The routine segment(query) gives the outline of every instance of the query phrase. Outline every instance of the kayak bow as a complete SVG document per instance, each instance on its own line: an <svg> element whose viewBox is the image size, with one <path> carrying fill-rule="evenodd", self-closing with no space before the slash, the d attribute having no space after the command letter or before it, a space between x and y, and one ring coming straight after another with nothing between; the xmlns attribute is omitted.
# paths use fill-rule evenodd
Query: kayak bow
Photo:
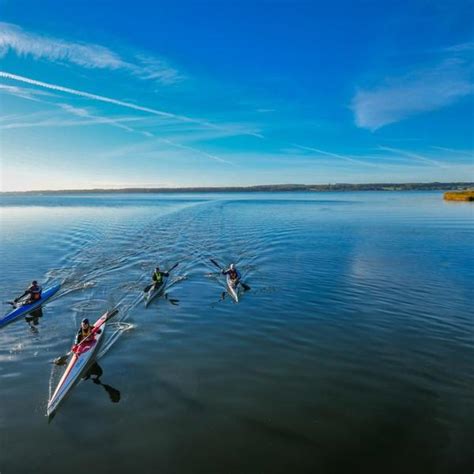
<svg viewBox="0 0 474 474"><path fill-rule="evenodd" d="M18 318L27 314L43 305L49 299L60 289L61 285L58 284L43 291L39 300L29 304L25 304L21 302L17 303L14 309L8 313L2 318L0 320L0 327L3 327L12 322Z"/></svg>
<svg viewBox="0 0 474 474"><path fill-rule="evenodd" d="M72 352L72 356L52 396L48 403L47 412L47 417L52 417L58 408L73 388L87 372L93 363L100 347L105 330L105 325L108 319L116 314L117 310L105 313L94 323L94 333L79 343L76 350Z"/></svg>

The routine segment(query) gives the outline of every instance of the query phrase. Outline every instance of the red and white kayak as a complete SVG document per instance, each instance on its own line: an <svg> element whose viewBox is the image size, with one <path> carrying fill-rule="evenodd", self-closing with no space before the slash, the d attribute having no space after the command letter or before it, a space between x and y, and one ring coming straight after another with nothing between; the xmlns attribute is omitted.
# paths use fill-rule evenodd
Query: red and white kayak
<svg viewBox="0 0 474 474"><path fill-rule="evenodd" d="M115 310L106 312L95 322L92 334L79 343L73 352L70 360L51 398L48 403L47 412L48 417L52 416L73 388L81 379L94 362L102 341L105 331L105 326L107 321L119 311Z"/></svg>

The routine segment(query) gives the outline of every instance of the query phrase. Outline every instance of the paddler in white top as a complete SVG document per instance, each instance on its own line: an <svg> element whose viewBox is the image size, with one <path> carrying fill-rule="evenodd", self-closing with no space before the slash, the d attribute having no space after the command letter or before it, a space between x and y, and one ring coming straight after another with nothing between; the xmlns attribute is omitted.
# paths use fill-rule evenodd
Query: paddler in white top
<svg viewBox="0 0 474 474"><path fill-rule="evenodd" d="M229 275L230 278L234 287L235 287L239 284L241 277L241 275L233 263L228 267L230 268L222 270L222 274L227 275Z"/></svg>
<svg viewBox="0 0 474 474"><path fill-rule="evenodd" d="M28 300L24 303L29 304L30 304L41 299L42 289L36 280L34 280L21 296L15 298L14 303L16 303L25 296L29 294L29 296Z"/></svg>

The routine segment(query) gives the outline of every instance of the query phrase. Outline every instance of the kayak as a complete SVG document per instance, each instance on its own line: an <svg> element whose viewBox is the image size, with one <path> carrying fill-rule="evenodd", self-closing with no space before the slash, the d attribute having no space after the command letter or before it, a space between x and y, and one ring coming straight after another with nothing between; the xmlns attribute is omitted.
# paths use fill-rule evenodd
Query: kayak
<svg viewBox="0 0 474 474"><path fill-rule="evenodd" d="M87 372L93 363L100 347L105 330L106 321L118 311L116 310L104 313L94 324L94 329L101 329L101 331L93 333L93 335L86 338L79 344L77 349L73 354L51 398L48 403L47 412L48 417L52 416L73 388Z"/></svg>
<svg viewBox="0 0 474 474"><path fill-rule="evenodd" d="M236 286L234 282L230 276L226 274L226 283L228 292L235 302L239 302L238 291L238 286Z"/></svg>
<svg viewBox="0 0 474 474"><path fill-rule="evenodd" d="M166 283L168 279L168 277L164 276L162 282L159 284L155 283L149 290L146 295L145 306L146 307L151 303L153 299L162 293L166 285Z"/></svg>
<svg viewBox="0 0 474 474"><path fill-rule="evenodd" d="M0 327L6 326L8 324L12 322L16 319L27 314L41 306L56 293L62 285L58 284L43 291L42 290L41 298L33 303L27 304L21 302L21 301L16 304L13 310L8 313L2 318L0 320Z"/></svg>

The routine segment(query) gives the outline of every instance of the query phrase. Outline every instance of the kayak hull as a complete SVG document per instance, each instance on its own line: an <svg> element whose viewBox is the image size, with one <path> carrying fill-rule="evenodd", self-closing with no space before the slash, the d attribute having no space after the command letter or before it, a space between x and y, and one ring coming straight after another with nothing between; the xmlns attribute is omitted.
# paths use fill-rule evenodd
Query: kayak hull
<svg viewBox="0 0 474 474"><path fill-rule="evenodd" d="M25 304L18 307L7 313L4 317L0 319L0 327L3 327L21 317L21 316L25 316L36 309L40 307L55 294L59 291L61 286L62 285L58 284L45 290L42 293L41 299L33 303L29 304Z"/></svg>
<svg viewBox="0 0 474 474"><path fill-rule="evenodd" d="M101 332L96 334L90 340L82 344L77 352L73 354L48 404L47 411L47 416L51 418L70 393L73 388L87 372L94 362L102 342L103 336L105 332L105 328L109 313L107 312L93 324L96 328L100 326Z"/></svg>
<svg viewBox="0 0 474 474"><path fill-rule="evenodd" d="M156 284L153 285L148 292L146 296L145 307L149 307L147 306L159 295L163 293L168 277L163 277L163 280L161 284L157 286Z"/></svg>
<svg viewBox="0 0 474 474"><path fill-rule="evenodd" d="M238 286L235 286L235 285L229 275L226 275L226 283L228 292L234 301L238 303L239 301L238 290Z"/></svg>

